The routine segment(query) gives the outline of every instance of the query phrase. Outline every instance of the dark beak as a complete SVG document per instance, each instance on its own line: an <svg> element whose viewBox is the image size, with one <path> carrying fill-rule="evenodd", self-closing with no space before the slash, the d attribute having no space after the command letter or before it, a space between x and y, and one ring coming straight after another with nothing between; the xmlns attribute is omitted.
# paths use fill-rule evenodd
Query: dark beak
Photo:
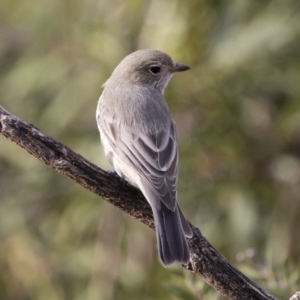
<svg viewBox="0 0 300 300"><path fill-rule="evenodd" d="M170 66L170 71L175 73L176 72L180 72L185 71L190 69L190 67L186 65L181 63L177 63L175 62L171 68Z"/></svg>

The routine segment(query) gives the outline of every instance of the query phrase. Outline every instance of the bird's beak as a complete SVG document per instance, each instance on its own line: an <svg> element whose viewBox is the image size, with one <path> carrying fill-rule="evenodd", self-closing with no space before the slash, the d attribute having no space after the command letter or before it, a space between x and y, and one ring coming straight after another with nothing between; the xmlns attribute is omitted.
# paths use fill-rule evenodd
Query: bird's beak
<svg viewBox="0 0 300 300"><path fill-rule="evenodd" d="M175 73L176 72L180 72L185 71L190 69L190 67L186 65L181 63L177 63L175 62L171 68L170 66L170 71Z"/></svg>

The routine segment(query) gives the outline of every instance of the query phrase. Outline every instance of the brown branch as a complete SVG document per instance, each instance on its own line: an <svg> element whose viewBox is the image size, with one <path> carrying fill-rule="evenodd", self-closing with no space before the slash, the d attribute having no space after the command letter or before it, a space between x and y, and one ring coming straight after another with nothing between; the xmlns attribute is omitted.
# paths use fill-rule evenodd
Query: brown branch
<svg viewBox="0 0 300 300"><path fill-rule="evenodd" d="M152 214L150 207L144 198L140 191L126 183L118 177L97 167L67 147L44 134L32 125L28 124L11 114L0 106L0 133L23 148L28 152L58 172L74 180L82 186L96 194L153 229L154 225ZM198 228L192 226L194 235L189 241L189 245L191 256L191 262L186 268L197 275L229 299L242 300L240 299L270 300L276 298L253 282L248 278L228 263L224 257L205 239Z"/></svg>

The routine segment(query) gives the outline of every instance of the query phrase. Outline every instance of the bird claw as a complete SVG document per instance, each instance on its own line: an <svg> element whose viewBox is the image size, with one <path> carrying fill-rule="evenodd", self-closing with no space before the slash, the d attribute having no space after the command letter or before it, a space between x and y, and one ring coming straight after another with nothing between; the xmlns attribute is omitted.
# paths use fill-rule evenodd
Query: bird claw
<svg viewBox="0 0 300 300"><path fill-rule="evenodd" d="M108 170L107 172L108 174L113 176L116 177L120 177L117 173L116 171L112 171Z"/></svg>
<svg viewBox="0 0 300 300"><path fill-rule="evenodd" d="M119 176L117 172L115 171L109 171L111 170L107 171L108 174L115 177L122 182L123 186L129 183L127 183L127 182L123 177Z"/></svg>

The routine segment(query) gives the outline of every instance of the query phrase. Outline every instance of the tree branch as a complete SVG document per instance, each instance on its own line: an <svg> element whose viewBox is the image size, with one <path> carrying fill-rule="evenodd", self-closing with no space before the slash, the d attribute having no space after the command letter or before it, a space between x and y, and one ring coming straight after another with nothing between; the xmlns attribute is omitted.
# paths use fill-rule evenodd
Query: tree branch
<svg viewBox="0 0 300 300"><path fill-rule="evenodd" d="M154 225L151 208L139 190L126 183L120 178L99 168L82 157L64 145L47 136L32 125L26 123L10 113L0 106L0 133L58 172L72 179L82 186L96 194L136 219L154 229ZM243 299L264 300L273 300L277 299L267 291L260 287L228 263L224 257L205 239L198 228L192 226L194 235L189 241L189 247L191 255L191 261L188 266L183 266L200 277L209 284L229 299L239 300Z"/></svg>

